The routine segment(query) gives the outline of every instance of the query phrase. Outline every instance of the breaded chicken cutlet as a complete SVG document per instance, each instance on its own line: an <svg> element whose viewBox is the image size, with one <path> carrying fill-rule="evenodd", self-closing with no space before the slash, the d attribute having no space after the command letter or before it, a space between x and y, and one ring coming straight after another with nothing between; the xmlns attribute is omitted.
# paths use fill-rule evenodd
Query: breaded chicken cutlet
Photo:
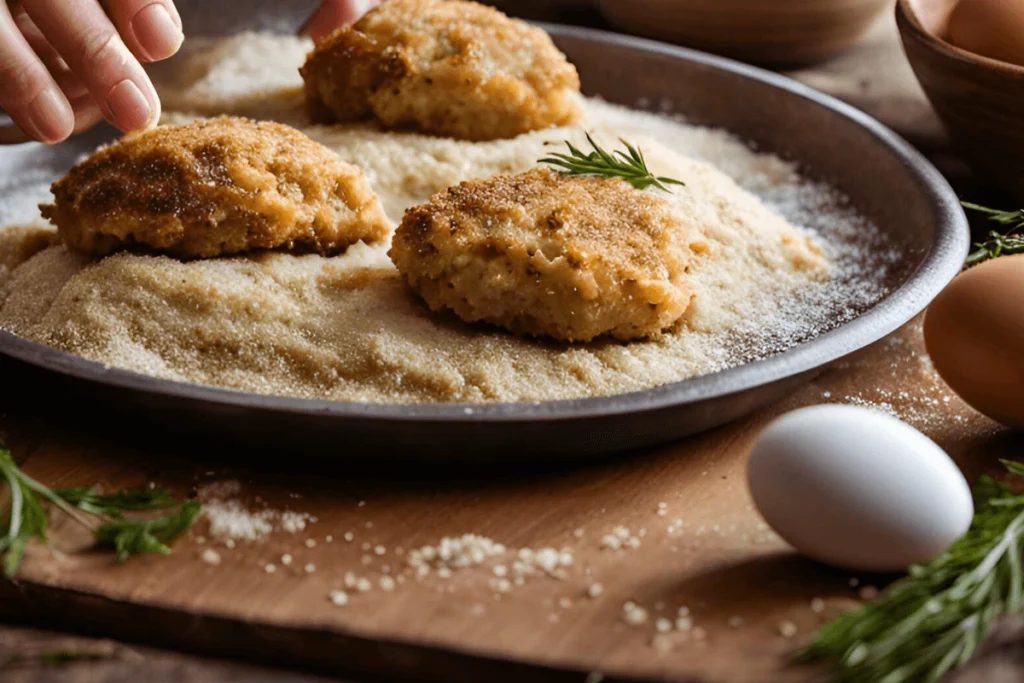
<svg viewBox="0 0 1024 683"><path fill-rule="evenodd" d="M476 141L510 138L529 131L570 124L580 119L578 73L543 30L510 18L495 9L464 0L386 0L353 25L336 30L311 52L301 70L311 115L318 123L344 122L375 118L387 128L408 128L432 134Z"/></svg>
<svg viewBox="0 0 1024 683"><path fill-rule="evenodd" d="M547 169L536 169L520 174L466 182L438 194L424 204L409 209L395 235L389 255L414 291L435 311L450 309L466 322L486 321L523 335L544 336L567 341L587 341L606 335L623 341L654 336L673 326L688 308L692 297L686 273L695 256L709 249L701 231L682 222L669 201L649 191L640 191L622 179L563 175Z"/></svg>
<svg viewBox="0 0 1024 683"><path fill-rule="evenodd" d="M356 242L381 243L389 234L389 225L377 197L363 173L299 131L285 125L226 116L177 126L163 126L126 136L92 154L51 187L55 202L41 206L42 215L56 226L61 239L69 248L101 257L122 249L137 249L187 258L206 258L257 250L281 250L338 254Z"/></svg>

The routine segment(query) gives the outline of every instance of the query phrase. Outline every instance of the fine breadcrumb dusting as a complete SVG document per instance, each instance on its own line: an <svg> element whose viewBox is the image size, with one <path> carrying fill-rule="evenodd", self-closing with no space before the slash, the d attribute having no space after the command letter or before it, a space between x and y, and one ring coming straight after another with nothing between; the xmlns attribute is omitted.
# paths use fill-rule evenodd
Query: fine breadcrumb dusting
<svg viewBox="0 0 1024 683"><path fill-rule="evenodd" d="M277 530L293 534L305 529L307 524L315 522L316 518L310 514L264 508L257 510L250 510L238 497L241 487L240 481L226 480L200 486L197 494L202 503L201 514L209 523L209 534L215 538L224 540L226 546L230 540L232 548L235 540L243 540L252 541L260 539Z"/></svg>
<svg viewBox="0 0 1024 683"><path fill-rule="evenodd" d="M647 610L631 601L627 601L623 606L623 613L622 618L627 624L634 625L642 624L647 621L648 615Z"/></svg>

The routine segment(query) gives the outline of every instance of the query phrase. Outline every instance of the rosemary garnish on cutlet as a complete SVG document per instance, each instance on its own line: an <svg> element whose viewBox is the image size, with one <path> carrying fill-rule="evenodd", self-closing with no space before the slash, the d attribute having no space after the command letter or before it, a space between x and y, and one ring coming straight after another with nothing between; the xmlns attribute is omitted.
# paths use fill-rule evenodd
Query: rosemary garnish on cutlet
<svg viewBox="0 0 1024 683"><path fill-rule="evenodd" d="M588 132L587 139L594 150L587 155L570 142L565 141L570 153L553 153L538 161L556 167L561 173L572 176L597 176L607 178L620 177L639 189L644 189L653 186L667 192L671 191L667 185L685 185L682 181L666 177L653 175L649 170L641 150L627 141L620 139L626 150L619 150L609 153L596 143Z"/></svg>

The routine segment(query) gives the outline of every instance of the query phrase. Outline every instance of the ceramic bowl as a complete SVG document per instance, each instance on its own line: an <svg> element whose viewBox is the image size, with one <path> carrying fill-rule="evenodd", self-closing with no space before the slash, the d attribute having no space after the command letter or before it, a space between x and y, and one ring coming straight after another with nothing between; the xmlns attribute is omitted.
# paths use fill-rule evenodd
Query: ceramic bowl
<svg viewBox="0 0 1024 683"><path fill-rule="evenodd" d="M898 0L897 21L907 56L919 81L958 149L976 171L990 181L1024 197L1024 67L995 60L957 48L938 37L944 32L946 0Z"/></svg>
<svg viewBox="0 0 1024 683"><path fill-rule="evenodd" d="M892 0L598 0L601 11L616 28L629 33L677 43L758 64L793 65L812 63L836 54L859 39L881 13L892 4Z"/></svg>

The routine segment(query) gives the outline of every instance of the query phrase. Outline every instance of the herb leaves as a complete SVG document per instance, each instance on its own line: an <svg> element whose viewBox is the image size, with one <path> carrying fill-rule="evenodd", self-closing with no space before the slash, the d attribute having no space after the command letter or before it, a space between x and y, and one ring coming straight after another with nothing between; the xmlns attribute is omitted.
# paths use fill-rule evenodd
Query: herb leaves
<svg viewBox="0 0 1024 683"><path fill-rule="evenodd" d="M178 511L170 515L150 520L134 521L120 520L103 524L95 530L95 538L99 545L114 547L118 560L124 561L133 554L146 553L170 554L171 550L166 544L189 529L200 509L200 504L195 501L187 501L182 504Z"/></svg>
<svg viewBox="0 0 1024 683"><path fill-rule="evenodd" d="M589 133L586 138L593 149L588 155L566 140L569 154L553 153L538 162L555 166L562 174L580 176L598 176L606 178L620 177L641 190L651 186L670 192L668 185L685 185L681 181L666 177L656 177L649 171L641 150L624 140L620 140L625 147L626 151L619 150L609 153L597 144Z"/></svg>
<svg viewBox="0 0 1024 683"><path fill-rule="evenodd" d="M988 215L989 220L1007 227L1004 232L994 230L989 232L988 237L984 242L974 243L974 249L967 258L965 265L969 267L994 258L1005 255L1024 253L1024 234L1013 234L1024 229L1024 210L1002 211L966 202L960 202L964 208Z"/></svg>
<svg viewBox="0 0 1024 683"><path fill-rule="evenodd" d="M28 544L33 538L45 543L48 524L48 516L44 506L47 501L61 507L67 507L65 503L46 487L21 472L7 449L0 444L0 478L7 484L10 498L10 506L6 521L6 528L0 536L0 551L4 572L8 577L13 576L20 564Z"/></svg>
<svg viewBox="0 0 1024 683"><path fill-rule="evenodd" d="M178 503L165 488L127 490L107 495L101 494L97 487L59 488L53 492L66 502L83 511L91 514L111 517L115 519L122 519L125 511L151 510L175 507Z"/></svg>
<svg viewBox="0 0 1024 683"><path fill-rule="evenodd" d="M95 487L69 488L52 490L21 472L7 448L0 442L0 480L8 485L10 502L8 509L0 519L0 557L5 575L10 579L17 573L29 541L47 542L46 532L49 524L48 504L56 507L93 532L97 545L114 547L119 560L124 561L133 554L148 553L170 554L168 543L189 529L200 509L200 503L193 501L180 502L171 497L166 489L149 489L127 490L105 495ZM164 516L148 519L126 519L124 513L175 507L179 510ZM79 513L83 512L100 520L97 527Z"/></svg>
<svg viewBox="0 0 1024 683"><path fill-rule="evenodd" d="M813 641L798 655L798 661L831 661L833 680L845 682L876 681L880 683L933 682L969 659L999 615L1024 611L1024 571L1021 554L1024 543L1024 496L1012 494L1009 488L989 477L982 477L974 488L975 514L970 529L962 538L928 564L910 567L908 576L889 587L880 597L820 628ZM1024 464L1002 461L1013 475L1024 475Z"/></svg>

